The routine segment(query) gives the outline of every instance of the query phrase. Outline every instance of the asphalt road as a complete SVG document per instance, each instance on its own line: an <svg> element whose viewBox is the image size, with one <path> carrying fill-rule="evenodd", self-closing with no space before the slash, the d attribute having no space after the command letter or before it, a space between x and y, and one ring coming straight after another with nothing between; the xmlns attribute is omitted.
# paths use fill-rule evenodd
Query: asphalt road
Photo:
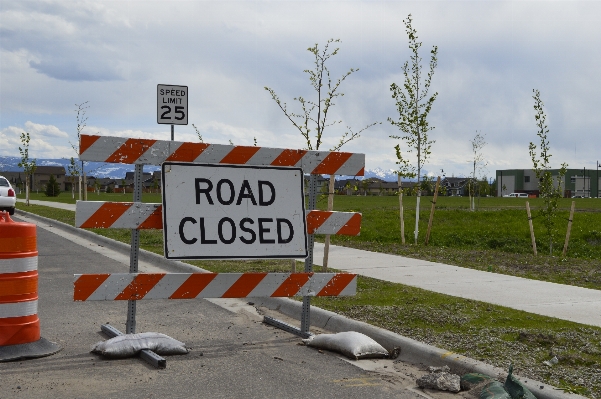
<svg viewBox="0 0 601 399"><path fill-rule="evenodd" d="M138 358L107 360L88 352L93 344L106 338L100 331L100 325L107 323L125 331L127 301L97 302L73 302L73 273L127 272L129 266L90 249L95 243L76 243L38 226L39 276L39 311L42 337L62 345L63 351L46 358L0 363L0 398L307 398L411 398L431 397L414 386L416 369L387 360L387 364L398 373L384 373L367 371L331 353L321 353L314 349L298 345L301 339L262 323L262 319L251 306L232 306L235 312L206 300L152 300L138 302L137 332L161 332L186 343L191 350L188 355L167 357L167 369L156 370ZM362 361L365 368L376 368L373 361ZM432 393L437 399L452 394Z"/></svg>

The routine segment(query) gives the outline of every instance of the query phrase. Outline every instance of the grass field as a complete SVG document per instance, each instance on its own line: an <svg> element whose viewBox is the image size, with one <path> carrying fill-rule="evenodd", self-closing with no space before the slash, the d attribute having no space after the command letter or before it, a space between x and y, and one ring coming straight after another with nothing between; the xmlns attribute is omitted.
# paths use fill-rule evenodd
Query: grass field
<svg viewBox="0 0 601 399"><path fill-rule="evenodd" d="M601 398L601 329L532 314L489 304L442 295L403 285L359 277L357 296L344 298L320 298L313 301L315 305L367 322L424 342L469 356L506 369L510 362L514 362L518 374L543 381L570 392L575 392L594 398ZM335 210L363 212L362 232L360 237L332 237L334 243L376 251L399 254L495 272L600 289L601 283L599 242L595 239L601 215L596 199L577 199L572 238L567 257L544 255L545 245L541 241L538 257L530 253L530 239L523 198L482 198L477 212L467 211L467 198L439 198L430 245L400 245L398 197L356 197L336 196ZM289 261L258 260L254 261L196 261L189 262L214 272L290 271ZM18 208L74 225L74 212L18 203ZM141 247L162 255L162 233L158 231L141 231ZM412 236L415 204L415 198L407 197L405 201L407 240ZM130 231L115 229L97 229L96 233L129 243ZM561 250L570 200L563 200L561 222L556 245ZM88 200L131 201L131 195L113 194L97 196L93 193ZM425 232L431 198L422 197L424 210L421 216L420 243ZM541 363L555 356L560 359L559 364L551 368ZM160 202L160 195L144 194L144 202ZM530 203L535 213L541 201L531 198ZM542 239L541 225L534 218L535 229ZM61 201L75 202L65 196ZM319 207L325 207L325 201L319 201Z"/></svg>

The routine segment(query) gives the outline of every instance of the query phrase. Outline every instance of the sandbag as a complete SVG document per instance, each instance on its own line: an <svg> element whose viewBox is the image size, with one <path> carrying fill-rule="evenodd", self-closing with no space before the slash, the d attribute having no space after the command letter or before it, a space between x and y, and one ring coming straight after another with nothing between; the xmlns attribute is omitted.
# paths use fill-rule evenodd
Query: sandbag
<svg viewBox="0 0 601 399"><path fill-rule="evenodd" d="M486 383L493 380L493 378L487 375L479 373L468 373L461 376L460 380L460 384L461 390L467 391L485 384Z"/></svg>
<svg viewBox="0 0 601 399"><path fill-rule="evenodd" d="M511 364L509 368L509 372L506 380L504 386L505 389L511 397L513 399L536 399L536 398L529 389L522 384L517 378L512 375L513 369L513 364Z"/></svg>
<svg viewBox="0 0 601 399"><path fill-rule="evenodd" d="M511 397L504 388L504 386L501 382L497 381L491 381L483 386L482 390L480 394L480 399L512 399Z"/></svg>
<svg viewBox="0 0 601 399"><path fill-rule="evenodd" d="M153 332L147 332L145 333L120 335L105 341L101 341L92 346L91 352L99 354L111 358L123 358L132 357L144 349L148 349L159 355L170 355L187 354L188 350L185 348L185 344L164 334Z"/></svg>
<svg viewBox="0 0 601 399"><path fill-rule="evenodd" d="M371 338L361 333L353 331L343 332L333 334L322 334L301 340L307 345L313 347L337 352L355 360L367 358L381 358L388 357L389 354L387 350Z"/></svg>

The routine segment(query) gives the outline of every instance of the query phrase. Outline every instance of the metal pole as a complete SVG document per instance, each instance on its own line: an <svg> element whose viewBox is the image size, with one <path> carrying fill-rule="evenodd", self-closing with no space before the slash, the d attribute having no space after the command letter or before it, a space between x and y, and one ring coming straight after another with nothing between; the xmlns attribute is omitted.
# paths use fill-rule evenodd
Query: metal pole
<svg viewBox="0 0 601 399"><path fill-rule="evenodd" d="M174 141L174 126L172 123L171 128L171 141Z"/></svg>
<svg viewBox="0 0 601 399"><path fill-rule="evenodd" d="M301 333L304 335L310 335L310 296L304 296L303 299L301 322ZM313 210L316 208L317 186L317 175L311 174L309 178L309 198L307 206L307 210ZM305 272L309 273L313 271L313 260L314 238L314 234L308 234L308 255L305 261Z"/></svg>
<svg viewBox="0 0 601 399"><path fill-rule="evenodd" d="M138 273L138 264L140 236L140 231L136 229L131 229L131 241L130 264L130 273ZM141 202L142 187L143 165L135 164L133 202ZM135 333L136 327L136 323L135 319L136 313L136 300L128 300L128 307L126 327L126 334L131 334Z"/></svg>

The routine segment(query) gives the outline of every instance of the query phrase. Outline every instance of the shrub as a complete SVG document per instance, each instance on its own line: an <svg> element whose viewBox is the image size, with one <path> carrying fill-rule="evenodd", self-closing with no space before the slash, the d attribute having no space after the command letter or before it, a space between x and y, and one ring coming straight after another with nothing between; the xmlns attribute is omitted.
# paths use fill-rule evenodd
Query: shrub
<svg viewBox="0 0 601 399"><path fill-rule="evenodd" d="M55 197L59 195L61 190L59 184L54 176L55 175L50 175L48 184L46 186L45 195L49 197Z"/></svg>

